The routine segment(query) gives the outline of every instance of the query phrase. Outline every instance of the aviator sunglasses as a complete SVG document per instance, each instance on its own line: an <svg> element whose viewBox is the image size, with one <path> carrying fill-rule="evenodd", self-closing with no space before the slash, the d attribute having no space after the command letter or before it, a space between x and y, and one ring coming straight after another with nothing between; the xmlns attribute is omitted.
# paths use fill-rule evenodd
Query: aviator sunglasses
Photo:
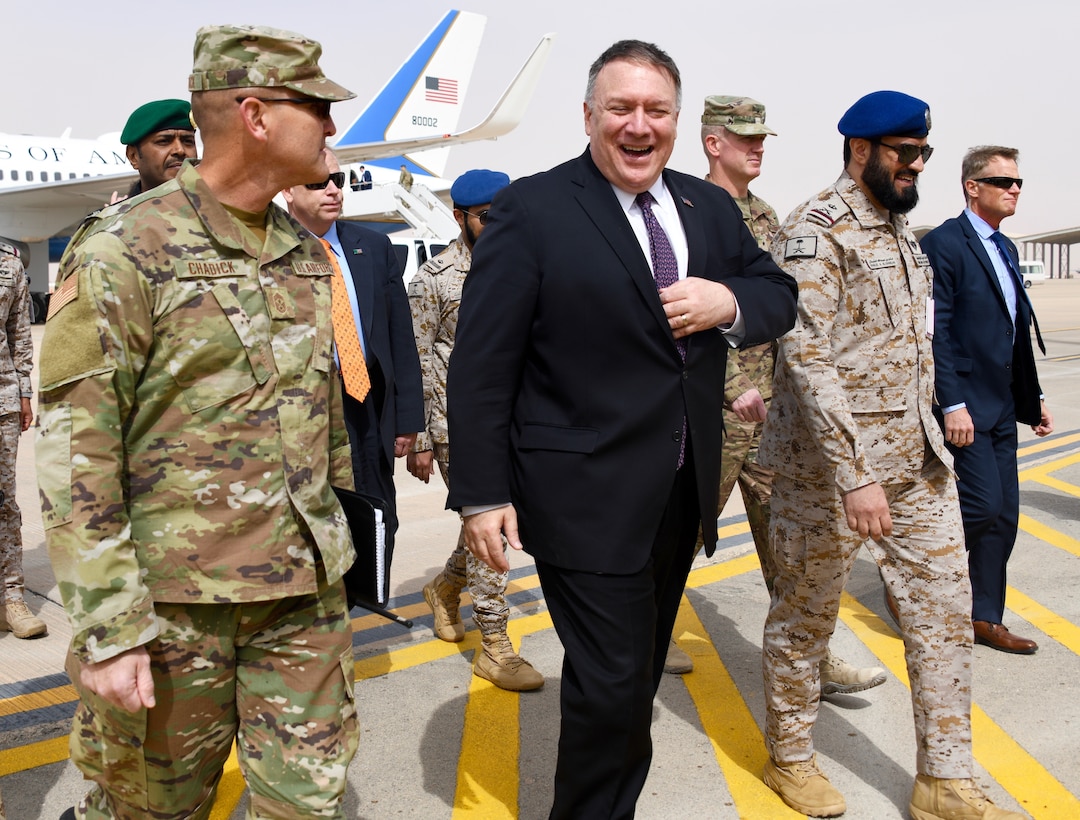
<svg viewBox="0 0 1080 820"><path fill-rule="evenodd" d="M325 182L305 184L304 187L310 190L322 190L328 187L329 183L333 182L337 188L342 189L345 181L345 173L340 171L331 173Z"/></svg>
<svg viewBox="0 0 1080 820"><path fill-rule="evenodd" d="M934 151L933 147L926 145L922 146L910 143L909 144L893 145L877 140L872 140L876 144L888 148L897 153L898 161L903 165L908 165L912 163L921 156L924 163L928 161Z"/></svg>
<svg viewBox="0 0 1080 820"><path fill-rule="evenodd" d="M462 213L476 217L482 226L486 226L489 214L489 209L485 209L479 212L474 212L466 210L462 210Z"/></svg>

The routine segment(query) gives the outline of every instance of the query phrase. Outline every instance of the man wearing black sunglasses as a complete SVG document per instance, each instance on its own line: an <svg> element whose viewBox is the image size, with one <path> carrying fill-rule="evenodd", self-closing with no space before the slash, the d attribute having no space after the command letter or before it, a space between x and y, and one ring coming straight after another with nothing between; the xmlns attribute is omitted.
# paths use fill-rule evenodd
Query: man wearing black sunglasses
<svg viewBox="0 0 1080 820"><path fill-rule="evenodd" d="M367 371L367 391L351 386L345 366L345 419L351 441L354 476L357 491L382 499L387 505L386 537L388 570L398 524L393 476L395 458L404 457L410 450L418 432L424 428L424 407L420 367L413 335L411 315L397 260L387 236L349 221L339 221L346 177L332 151L323 152L330 173L324 181L295 186L282 192L292 216L321 240L341 274L340 282L352 313L352 329L341 329L339 314L333 317L338 360L356 359L353 364ZM343 344L343 334L351 331L358 346L349 348Z"/></svg>
<svg viewBox="0 0 1080 820"><path fill-rule="evenodd" d="M1006 653L1032 654L1038 649L1035 641L1012 634L1003 624L1006 587L1006 565L1014 545L1018 526L1017 423L1027 423L1038 437L1053 431L1053 421L1039 387L1030 332L1033 324L1040 348L1046 353L1019 271L1016 247L999 230L1000 222L1015 213L1023 179L1019 178L1017 149L999 146L982 146L970 149L961 164L966 207L962 215L948 220L925 237L922 244L933 264L936 313L934 341L937 409L957 472L973 598L972 619L976 642Z"/></svg>
<svg viewBox="0 0 1080 820"><path fill-rule="evenodd" d="M821 681L817 670L836 624L841 594L860 547L867 546L898 603L915 718L917 776L909 808L912 818L1020 818L990 805L973 780L970 713L972 636L969 619L970 595L957 490L941 430L933 416L932 271L904 216L917 203L917 178L929 156L930 111L923 101L891 90L865 95L847 111L837 126L844 138L844 170L838 181L791 213L771 243L773 256L800 284L796 328L780 339L772 398L759 451L759 463L774 470L770 530L776 573L763 641L768 761L763 779L789 806L812 816L834 816L845 812L845 800L817 765L812 733L818 710Z"/></svg>

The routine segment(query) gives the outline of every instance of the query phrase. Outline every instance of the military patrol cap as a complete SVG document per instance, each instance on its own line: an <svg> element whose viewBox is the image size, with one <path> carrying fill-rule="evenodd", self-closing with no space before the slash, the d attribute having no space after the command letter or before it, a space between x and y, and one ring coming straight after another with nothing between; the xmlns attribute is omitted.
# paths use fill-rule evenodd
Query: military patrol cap
<svg viewBox="0 0 1080 820"><path fill-rule="evenodd" d="M354 94L326 77L317 63L323 49L319 43L294 32L264 27L222 25L201 27L196 35L192 73L189 78L189 91L196 92L221 89L262 87L291 89L310 97L335 102L354 98Z"/></svg>
<svg viewBox="0 0 1080 820"><path fill-rule="evenodd" d="M906 136L919 138L927 136L932 124L928 105L923 101L900 92L884 90L867 94L850 107L838 123L838 131L846 137L872 139L888 136Z"/></svg>
<svg viewBox="0 0 1080 820"><path fill-rule="evenodd" d="M765 106L756 100L744 97L712 95L705 98L705 106L701 119L702 125L716 125L723 126L730 132L743 136L766 135L777 135L774 131L765 126Z"/></svg>
<svg viewBox="0 0 1080 820"><path fill-rule="evenodd" d="M483 169L474 169L464 173L457 178L451 188L451 198L454 204L466 207L490 203L498 192L510 184L509 176L505 173Z"/></svg>
<svg viewBox="0 0 1080 820"><path fill-rule="evenodd" d="M159 131L175 129L193 131L195 130L190 118L191 109L189 101L176 99L167 99L149 102L139 107L130 115L124 127L120 140L123 145L135 145L148 136Z"/></svg>

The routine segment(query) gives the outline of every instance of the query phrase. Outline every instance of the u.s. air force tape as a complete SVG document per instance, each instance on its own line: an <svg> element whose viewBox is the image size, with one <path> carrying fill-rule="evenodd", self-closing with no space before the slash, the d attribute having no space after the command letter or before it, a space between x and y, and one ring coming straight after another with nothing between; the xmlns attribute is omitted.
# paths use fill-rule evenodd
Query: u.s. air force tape
<svg viewBox="0 0 1080 820"><path fill-rule="evenodd" d="M790 239L785 243L784 259L801 258L816 258L817 236L805 236Z"/></svg>

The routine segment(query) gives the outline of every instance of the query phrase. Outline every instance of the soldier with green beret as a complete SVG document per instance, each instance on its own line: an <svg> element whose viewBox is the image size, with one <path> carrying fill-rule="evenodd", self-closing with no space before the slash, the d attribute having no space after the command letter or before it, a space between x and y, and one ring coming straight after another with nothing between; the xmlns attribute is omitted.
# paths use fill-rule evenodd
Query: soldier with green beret
<svg viewBox="0 0 1080 820"><path fill-rule="evenodd" d="M73 634L66 668L80 699L72 728L71 759L93 784L70 818L208 818L225 761L233 746L250 790L248 818L342 818L346 773L358 741L350 621L341 577L356 557L345 518L331 485L354 486L332 334L330 268L320 244L270 200L284 187L326 180L325 139L335 133L330 104L354 96L321 73L319 44L291 31L217 25L197 31L190 87L205 157L155 189L101 210L84 224L64 255L42 346L37 460L47 546Z"/></svg>
<svg viewBox="0 0 1080 820"><path fill-rule="evenodd" d="M126 146L126 156L133 169L139 173L140 180L132 185L128 197L155 187L175 177L184 161L197 158L197 148L195 138L195 126L192 120L190 102L177 99L166 99L149 102L136 109L129 117L121 135L121 143Z"/></svg>

